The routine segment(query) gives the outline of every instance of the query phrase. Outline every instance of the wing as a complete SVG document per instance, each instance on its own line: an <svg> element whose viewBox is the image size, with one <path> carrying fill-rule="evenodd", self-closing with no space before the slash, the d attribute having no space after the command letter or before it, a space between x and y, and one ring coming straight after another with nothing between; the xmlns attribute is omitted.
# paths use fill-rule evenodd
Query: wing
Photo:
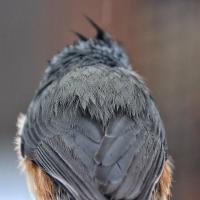
<svg viewBox="0 0 200 200"><path fill-rule="evenodd" d="M91 184L93 181L89 175L89 171L85 164L86 163L91 165L89 158L79 147L73 148L74 142L69 137L66 143L66 137L56 136L40 143L35 152L35 162L40 166L52 177L67 190L67 191L73 199L80 200L103 200L105 199L93 184ZM72 143L70 145L70 139ZM84 157L86 160L83 161Z"/></svg>
<svg viewBox="0 0 200 200"><path fill-rule="evenodd" d="M95 157L95 159L98 164L95 177L102 191L112 197L111 199L129 199L146 200L150 198L152 191L160 176L163 167L165 156L165 152L159 129L156 124L149 119L138 119L135 121L126 116L122 116L114 119L110 122L106 130L105 135L102 140L101 144Z"/></svg>
<svg viewBox="0 0 200 200"><path fill-rule="evenodd" d="M126 106L126 102L123 108L118 115L115 109L109 105L105 97L105 104L100 104L105 110L112 111L106 124L102 123L100 119L92 120L91 113L87 113L87 109L83 112L84 108L80 102L80 98L74 98L67 104L63 103L55 91L57 91L57 83L51 83L43 92L40 98L36 96L29 108L27 115L27 119L22 137L22 153L39 165L58 183L63 186L74 199L81 200L105 200L106 197L117 200L122 199L128 199L147 200L151 195L151 193L160 176L163 167L166 151L164 132L159 114L152 101L149 96L145 96L145 103L143 103L140 93L132 98L135 102L135 116L130 116L129 111ZM144 107L144 113L142 113L142 104ZM67 90L62 90L64 95Z"/></svg>
<svg viewBox="0 0 200 200"><path fill-rule="evenodd" d="M29 114L22 137L25 154L44 170L48 174L52 177L61 188L64 188L73 199L80 200L105 200L104 196L97 189L92 178L94 171L95 161L94 163L93 157L101 141L101 133L97 123L77 115L74 117L68 113L69 117L63 115L49 118L47 113L43 111L44 107L39 106Z"/></svg>
<svg viewBox="0 0 200 200"><path fill-rule="evenodd" d="M64 187L71 196L78 200L105 200L104 194L112 199L133 199L144 200L149 199L152 191L160 176L163 166L165 158L165 149L163 135L163 128L159 116L157 122L149 117L140 117L130 118L125 115L115 116L108 123L104 130L99 122L92 119L87 115L83 115L78 112L74 115L69 112L65 111L65 115L56 116L50 119L46 116L46 112L42 112L40 105L39 108L32 112L28 118L22 139L24 143L23 147L25 154L41 167L60 184Z"/></svg>

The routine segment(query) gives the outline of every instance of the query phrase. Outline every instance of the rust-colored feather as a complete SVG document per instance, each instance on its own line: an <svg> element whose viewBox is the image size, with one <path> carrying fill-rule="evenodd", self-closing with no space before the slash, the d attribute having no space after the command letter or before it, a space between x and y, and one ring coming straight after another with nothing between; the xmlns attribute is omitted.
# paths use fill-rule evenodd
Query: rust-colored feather
<svg viewBox="0 0 200 200"><path fill-rule="evenodd" d="M152 200L169 200L172 194L171 195L172 181L173 181L172 177L173 171L172 173L173 167L173 166L172 162L168 159L165 163L164 166L159 182L156 190L153 196Z"/></svg>
<svg viewBox="0 0 200 200"><path fill-rule="evenodd" d="M31 160L25 159L23 163L24 163L24 166L26 173L29 186L29 188L36 196L39 200L53 200L54 198L53 182L49 176L39 167L34 163Z"/></svg>

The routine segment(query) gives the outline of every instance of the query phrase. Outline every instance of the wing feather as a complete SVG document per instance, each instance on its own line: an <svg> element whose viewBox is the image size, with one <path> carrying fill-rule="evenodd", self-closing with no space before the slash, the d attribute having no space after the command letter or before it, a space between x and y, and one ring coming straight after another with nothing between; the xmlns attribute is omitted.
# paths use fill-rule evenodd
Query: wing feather
<svg viewBox="0 0 200 200"><path fill-rule="evenodd" d="M51 176L56 180L60 182L62 185L66 187L68 191L74 199L81 200L99 200L104 198L95 187L91 184L92 180L88 173L86 166L83 164L82 160L88 156L81 152L77 152L77 149L74 149L73 145L67 144L63 138L64 136L57 135L57 136L49 138L42 142L38 146L34 153L35 158L34 161L39 165ZM81 160L79 159L80 153L82 157Z"/></svg>
<svg viewBox="0 0 200 200"><path fill-rule="evenodd" d="M148 118L141 121L135 121L125 116L115 118L108 126L105 135L103 138L95 158L98 165L96 169L96 180L102 191L114 197L114 199L134 199L140 196L139 200L147 199L154 186L156 181L160 175L164 162L165 152L159 137L155 132L158 129L150 123Z"/></svg>

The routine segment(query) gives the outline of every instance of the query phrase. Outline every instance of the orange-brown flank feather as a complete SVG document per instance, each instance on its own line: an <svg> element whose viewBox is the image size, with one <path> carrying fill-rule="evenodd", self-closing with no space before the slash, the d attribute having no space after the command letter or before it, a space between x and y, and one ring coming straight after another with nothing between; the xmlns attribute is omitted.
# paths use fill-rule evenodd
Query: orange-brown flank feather
<svg viewBox="0 0 200 200"><path fill-rule="evenodd" d="M53 200L54 193L53 188L53 183L51 179L43 170L30 160L26 159L25 159L23 164L25 169L28 181L28 183L30 188L34 193L37 196L38 200Z"/></svg>
<svg viewBox="0 0 200 200"><path fill-rule="evenodd" d="M171 195L172 179L172 172L173 166L170 160L167 160L164 165L164 166L159 182L156 190L152 200L166 200L170 199Z"/></svg>

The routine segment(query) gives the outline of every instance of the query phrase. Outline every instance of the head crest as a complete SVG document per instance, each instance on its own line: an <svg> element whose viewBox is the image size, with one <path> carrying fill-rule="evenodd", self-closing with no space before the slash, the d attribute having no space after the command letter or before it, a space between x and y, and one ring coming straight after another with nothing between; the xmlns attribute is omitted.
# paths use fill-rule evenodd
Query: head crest
<svg viewBox="0 0 200 200"><path fill-rule="evenodd" d="M96 32L96 38L102 40L104 40L106 36L106 34L104 30L95 23L92 19L87 16L85 16L86 20L95 28Z"/></svg>
<svg viewBox="0 0 200 200"><path fill-rule="evenodd" d="M104 39L108 38L108 34L100 27L90 18L88 16L84 15L85 19L93 26L96 31L96 39L102 40L106 40ZM87 37L78 32L74 31L71 31L82 41L87 41L88 39Z"/></svg>
<svg viewBox="0 0 200 200"><path fill-rule="evenodd" d="M71 31L82 41L87 41L89 39L87 37L78 32L74 31Z"/></svg>

